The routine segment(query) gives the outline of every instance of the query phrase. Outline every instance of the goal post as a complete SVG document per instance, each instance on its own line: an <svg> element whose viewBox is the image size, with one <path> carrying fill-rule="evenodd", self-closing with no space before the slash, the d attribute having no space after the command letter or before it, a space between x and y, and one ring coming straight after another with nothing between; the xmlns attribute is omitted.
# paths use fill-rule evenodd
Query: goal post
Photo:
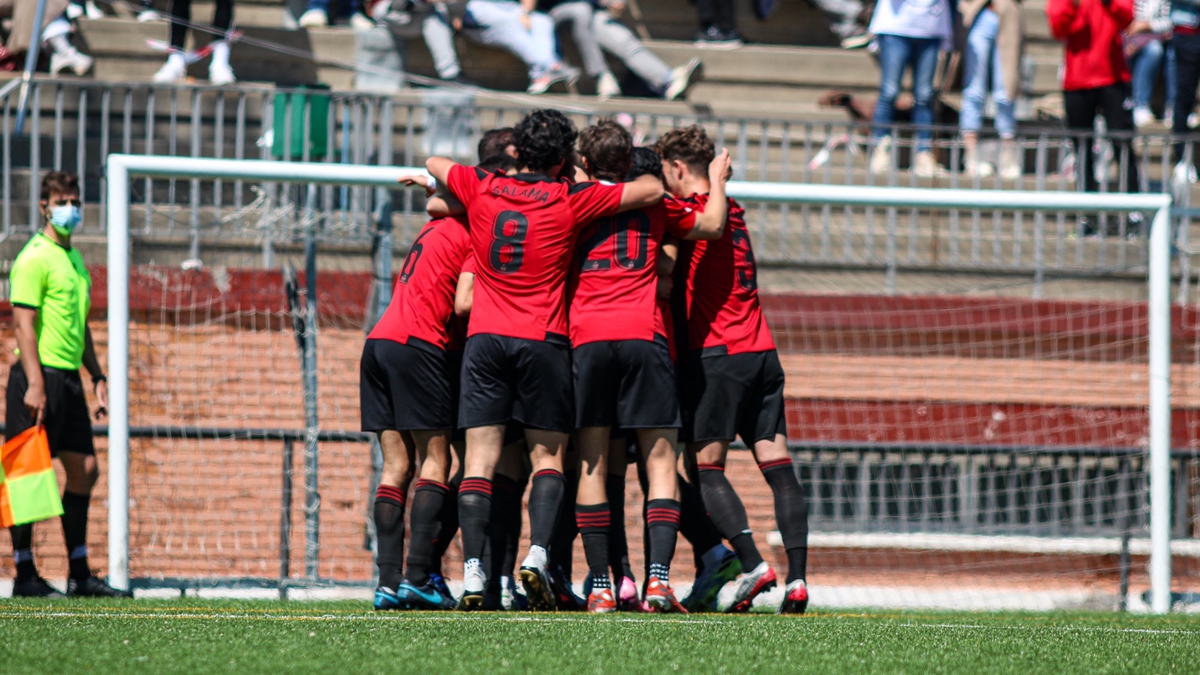
<svg viewBox="0 0 1200 675"><path fill-rule="evenodd" d="M1171 604L1171 302L1171 199L1169 195L862 187L806 184L730 182L727 193L743 201L814 206L840 206L865 208L995 210L1028 212L1151 213L1148 274L1148 453L1151 611L1169 612ZM109 579L114 588L130 588L130 374L131 178L281 182L395 189L398 175L424 170L416 167L400 167L229 160L113 154L106 159L107 192L109 363Z"/></svg>

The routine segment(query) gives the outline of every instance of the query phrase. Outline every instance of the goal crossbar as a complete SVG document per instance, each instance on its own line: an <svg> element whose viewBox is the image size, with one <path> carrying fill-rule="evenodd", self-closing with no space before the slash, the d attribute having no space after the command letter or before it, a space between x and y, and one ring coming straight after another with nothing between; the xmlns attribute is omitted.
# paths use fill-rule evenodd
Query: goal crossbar
<svg viewBox="0 0 1200 675"><path fill-rule="evenodd" d="M1170 465L1171 404L1170 399L1170 282L1171 276L1170 195L1160 194L1083 193L907 188L781 183L734 182L727 184L728 195L748 201L837 206L949 209L1000 209L1018 211L1152 212L1148 268L1149 366L1150 560L1151 610L1156 613L1168 612L1171 604L1170 501L1171 490ZM109 581L116 588L129 589L129 377L130 177L269 181L397 188L396 177L408 173L424 173L424 168L328 164L109 154L106 166L108 232L109 406Z"/></svg>

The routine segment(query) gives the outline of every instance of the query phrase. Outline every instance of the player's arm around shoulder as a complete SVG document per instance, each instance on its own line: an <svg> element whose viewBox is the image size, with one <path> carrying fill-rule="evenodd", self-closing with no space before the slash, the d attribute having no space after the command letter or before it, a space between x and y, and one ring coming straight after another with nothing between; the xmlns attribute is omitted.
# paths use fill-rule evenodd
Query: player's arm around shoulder
<svg viewBox="0 0 1200 675"><path fill-rule="evenodd" d="M619 206L617 212L622 212L650 207L659 202L664 194L664 189L660 179L652 175L647 174L639 177L635 180L624 183Z"/></svg>
<svg viewBox="0 0 1200 675"><path fill-rule="evenodd" d="M460 318L467 318L470 314L473 307L473 296L475 275L472 272L462 271L459 276L456 288L454 303L455 314Z"/></svg>
<svg viewBox="0 0 1200 675"><path fill-rule="evenodd" d="M717 240L723 235L728 216L728 201L726 193L726 183L731 172L731 158L727 149L723 149L709 165L709 176L710 188L709 197L703 209L696 214L695 223L686 238L692 240Z"/></svg>

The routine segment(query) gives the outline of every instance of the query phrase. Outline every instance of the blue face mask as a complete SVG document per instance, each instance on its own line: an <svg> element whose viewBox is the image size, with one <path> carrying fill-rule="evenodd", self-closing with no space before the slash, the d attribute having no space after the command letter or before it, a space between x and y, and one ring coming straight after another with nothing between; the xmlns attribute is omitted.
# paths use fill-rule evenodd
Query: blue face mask
<svg viewBox="0 0 1200 675"><path fill-rule="evenodd" d="M69 205L55 206L50 208L50 222L58 234L64 236L68 236L77 228L81 221L81 210L79 206Z"/></svg>

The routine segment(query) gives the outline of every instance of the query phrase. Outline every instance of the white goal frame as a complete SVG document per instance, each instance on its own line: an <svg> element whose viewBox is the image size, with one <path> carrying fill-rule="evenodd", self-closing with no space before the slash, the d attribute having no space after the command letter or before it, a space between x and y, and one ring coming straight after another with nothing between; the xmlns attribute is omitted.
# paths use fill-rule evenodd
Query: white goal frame
<svg viewBox="0 0 1200 675"><path fill-rule="evenodd" d="M1149 243L1149 435L1151 612L1166 613L1171 608L1170 494L1171 393L1170 370L1171 196L1163 194L1072 193L990 190L931 189L809 184L729 182L728 195L750 201L813 205L980 210L1126 212L1153 212ZM407 173L424 172L424 168L351 165L111 154L106 165L109 352L109 444L108 467L109 511L109 584L120 589L129 589L129 377L130 177L269 181L397 188L396 177Z"/></svg>

